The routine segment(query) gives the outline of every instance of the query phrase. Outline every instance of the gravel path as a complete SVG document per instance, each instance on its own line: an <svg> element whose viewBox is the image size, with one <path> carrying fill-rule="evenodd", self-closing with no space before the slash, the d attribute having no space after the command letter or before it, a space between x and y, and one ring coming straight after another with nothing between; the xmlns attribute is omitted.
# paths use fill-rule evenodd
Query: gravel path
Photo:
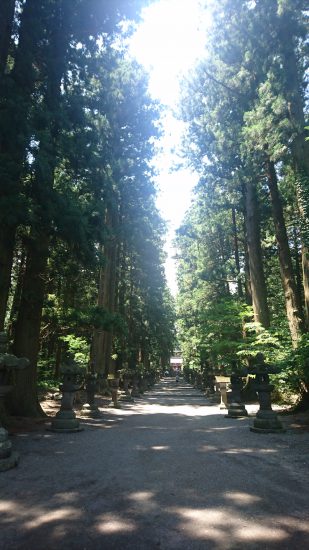
<svg viewBox="0 0 309 550"><path fill-rule="evenodd" d="M0 550L104 549L247 550L255 549L304 550L309 548L309 482L308 477L309 447L309 432L289 430L284 434L257 434L250 432L248 427L252 419L226 419L218 407L209 403L201 393L185 383L167 379L132 404L125 404L121 410L104 408L102 419L84 422L86 430L78 433L57 434L46 431L19 434L11 438L15 449L21 453L19 468L0 474Z"/></svg>

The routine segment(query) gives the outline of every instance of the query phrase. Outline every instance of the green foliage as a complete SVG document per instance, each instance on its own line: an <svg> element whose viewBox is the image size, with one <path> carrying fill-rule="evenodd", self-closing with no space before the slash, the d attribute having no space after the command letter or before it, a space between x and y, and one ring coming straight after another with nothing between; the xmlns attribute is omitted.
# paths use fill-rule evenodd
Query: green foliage
<svg viewBox="0 0 309 550"><path fill-rule="evenodd" d="M194 201L178 233L176 241L178 265L178 335L188 375L195 369L205 371L223 365L226 369L234 360L243 365L259 351L264 353L266 360L283 367L278 384L287 391L287 380L291 380L291 391L300 392L300 378L306 385L306 335L301 339L296 350L292 348L286 309L289 304L281 283L283 261L274 226L279 220L269 202L269 161L273 161L280 188L290 249L298 279L298 294L301 298L300 244L299 234L303 245L308 245L308 173L305 157L309 153L303 145L305 138L302 110L305 104L306 72L308 56L305 3L301 1L248 2L244 0L218 0L213 8L213 25L208 33L207 54L184 84L179 116L185 121L187 129L183 144L184 160L200 175ZM265 274L271 323L267 330L254 321L250 304L250 279L248 255L260 245ZM249 187L256 192L258 208L254 213L247 201ZM254 239L248 240L246 220L256 220Z"/></svg>
<svg viewBox="0 0 309 550"><path fill-rule="evenodd" d="M282 353L281 360L279 359L278 363L282 370L280 374L276 376L277 382L282 391L288 395L299 395L305 392L308 392L309 384L309 363L308 359L309 355L309 338L308 333L302 336L297 349L293 350L286 348L285 353Z"/></svg>
<svg viewBox="0 0 309 550"><path fill-rule="evenodd" d="M60 338L66 345L66 354L73 358L74 362L78 365L85 368L89 360L89 342L85 339L81 337L77 337L76 335L72 334L67 335Z"/></svg>

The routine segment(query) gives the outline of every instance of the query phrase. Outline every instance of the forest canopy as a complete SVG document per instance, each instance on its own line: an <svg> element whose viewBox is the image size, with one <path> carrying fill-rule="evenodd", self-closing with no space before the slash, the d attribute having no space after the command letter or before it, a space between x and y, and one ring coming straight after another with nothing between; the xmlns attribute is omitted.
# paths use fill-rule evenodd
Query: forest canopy
<svg viewBox="0 0 309 550"><path fill-rule="evenodd" d="M305 1L273 0L218 0L214 5L212 27L208 34L204 58L200 60L193 74L183 84L179 117L186 122L186 135L183 141L183 160L200 174L193 204L178 232L176 241L178 262L178 326L186 367L206 371L220 369L228 371L244 364L259 351L282 368L280 379L281 388L308 396L309 371L308 352L309 290L308 245L309 201L308 82L308 14Z"/></svg>
<svg viewBox="0 0 309 550"><path fill-rule="evenodd" d="M205 29L205 52L183 84L177 116L186 124L181 153L183 164L199 174L193 202L176 234L178 293L176 306L166 283L164 242L166 227L156 205L154 158L161 133L162 105L148 94L148 74L127 52L127 40L148 1L144 0L5 0L0 3L0 330L8 332L12 353L29 358L30 366L17 374L7 405L12 414L41 415L37 389L57 382L62 364L71 361L82 369L90 369L103 379L127 369L149 372L164 371L175 348L180 345L185 368L207 375L218 371L230 373L262 351L267 361L282 368L277 383L283 394L299 395L304 403L309 396L309 215L308 12L305 0L222 0L201 2L201 6L212 11L212 27Z"/></svg>
<svg viewBox="0 0 309 550"><path fill-rule="evenodd" d="M10 412L25 415L41 414L37 398L38 386L58 378L62 362L73 361L85 369L89 365L103 377L127 366L157 370L168 362L174 339L174 317L172 301L165 279L163 246L165 227L155 203L156 194L151 163L160 131L160 107L148 94L148 78L144 70L126 54L120 23L129 18L137 18L142 5L138 2L86 0L8 0L0 5L1 36L0 53L0 169L1 173L0 236L0 329L9 331L13 353L30 359L30 367L19 373L9 401Z"/></svg>

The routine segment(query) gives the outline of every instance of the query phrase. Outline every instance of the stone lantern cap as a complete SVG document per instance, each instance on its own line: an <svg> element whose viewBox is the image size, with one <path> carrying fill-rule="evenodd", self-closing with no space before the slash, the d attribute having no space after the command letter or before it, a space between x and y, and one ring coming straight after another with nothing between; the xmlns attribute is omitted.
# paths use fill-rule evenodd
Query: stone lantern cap
<svg viewBox="0 0 309 550"><path fill-rule="evenodd" d="M26 367L30 364L30 361L26 358L18 358L14 355L10 354L0 354L0 369L3 368L8 368L6 369L14 368L18 370L22 369Z"/></svg>
<svg viewBox="0 0 309 550"><path fill-rule="evenodd" d="M83 374L82 371L82 369L75 364L65 364L60 367L60 373L63 375L75 375L77 376Z"/></svg>
<svg viewBox="0 0 309 550"><path fill-rule="evenodd" d="M114 389L119 387L119 380L120 380L118 375L110 373L107 377L108 383L110 387L110 388Z"/></svg>
<svg viewBox="0 0 309 550"><path fill-rule="evenodd" d="M83 370L74 363L70 364L65 364L60 367L60 373L63 379L63 383L60 387L61 392L75 392L80 390L83 386L83 382L84 374Z"/></svg>
<svg viewBox="0 0 309 550"><path fill-rule="evenodd" d="M30 362L26 357L19 358L12 354L8 354L7 351L8 342L8 338L5 332L0 332L0 369L12 369L12 368L20 370L28 366Z"/></svg>
<svg viewBox="0 0 309 550"><path fill-rule="evenodd" d="M263 353L258 353L255 358L254 361L253 365L248 367L248 374L262 375L277 374L281 371L280 367L273 365L265 363Z"/></svg>

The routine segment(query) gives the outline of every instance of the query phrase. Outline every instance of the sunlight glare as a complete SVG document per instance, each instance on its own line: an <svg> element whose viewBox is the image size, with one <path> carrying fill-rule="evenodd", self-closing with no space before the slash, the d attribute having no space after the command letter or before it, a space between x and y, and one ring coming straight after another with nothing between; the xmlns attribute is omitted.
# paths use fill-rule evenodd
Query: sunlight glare
<svg viewBox="0 0 309 550"><path fill-rule="evenodd" d="M131 41L131 52L144 67L151 72L150 77L150 90L153 96L157 97L163 102L173 106L175 102L175 94L178 94L179 77L187 72L204 50L205 36L205 26L201 24L203 13L205 20L209 19L209 14L205 15L206 12L201 10L198 0L162 0L152 4L143 10L142 15L143 21Z"/></svg>
<svg viewBox="0 0 309 550"><path fill-rule="evenodd" d="M161 140L161 151L155 159L155 167L157 171L156 183L160 193L158 197L158 206L164 219L169 222L169 233L167 237L166 251L169 256L165 266L168 283L174 295L176 291L176 281L175 262L172 257L176 254L172 244L176 229L180 224L190 205L192 188L197 184L197 175L185 168L180 168L173 172L173 168L179 161L179 152L184 123L176 119L174 111L179 101L181 79L187 75L196 62L204 56L207 30L211 20L210 10L206 9L199 0L158 0L142 10L142 20L130 41L130 53L149 72L149 91L151 95L165 105L166 109L162 116L162 122L164 129L164 135Z"/></svg>

